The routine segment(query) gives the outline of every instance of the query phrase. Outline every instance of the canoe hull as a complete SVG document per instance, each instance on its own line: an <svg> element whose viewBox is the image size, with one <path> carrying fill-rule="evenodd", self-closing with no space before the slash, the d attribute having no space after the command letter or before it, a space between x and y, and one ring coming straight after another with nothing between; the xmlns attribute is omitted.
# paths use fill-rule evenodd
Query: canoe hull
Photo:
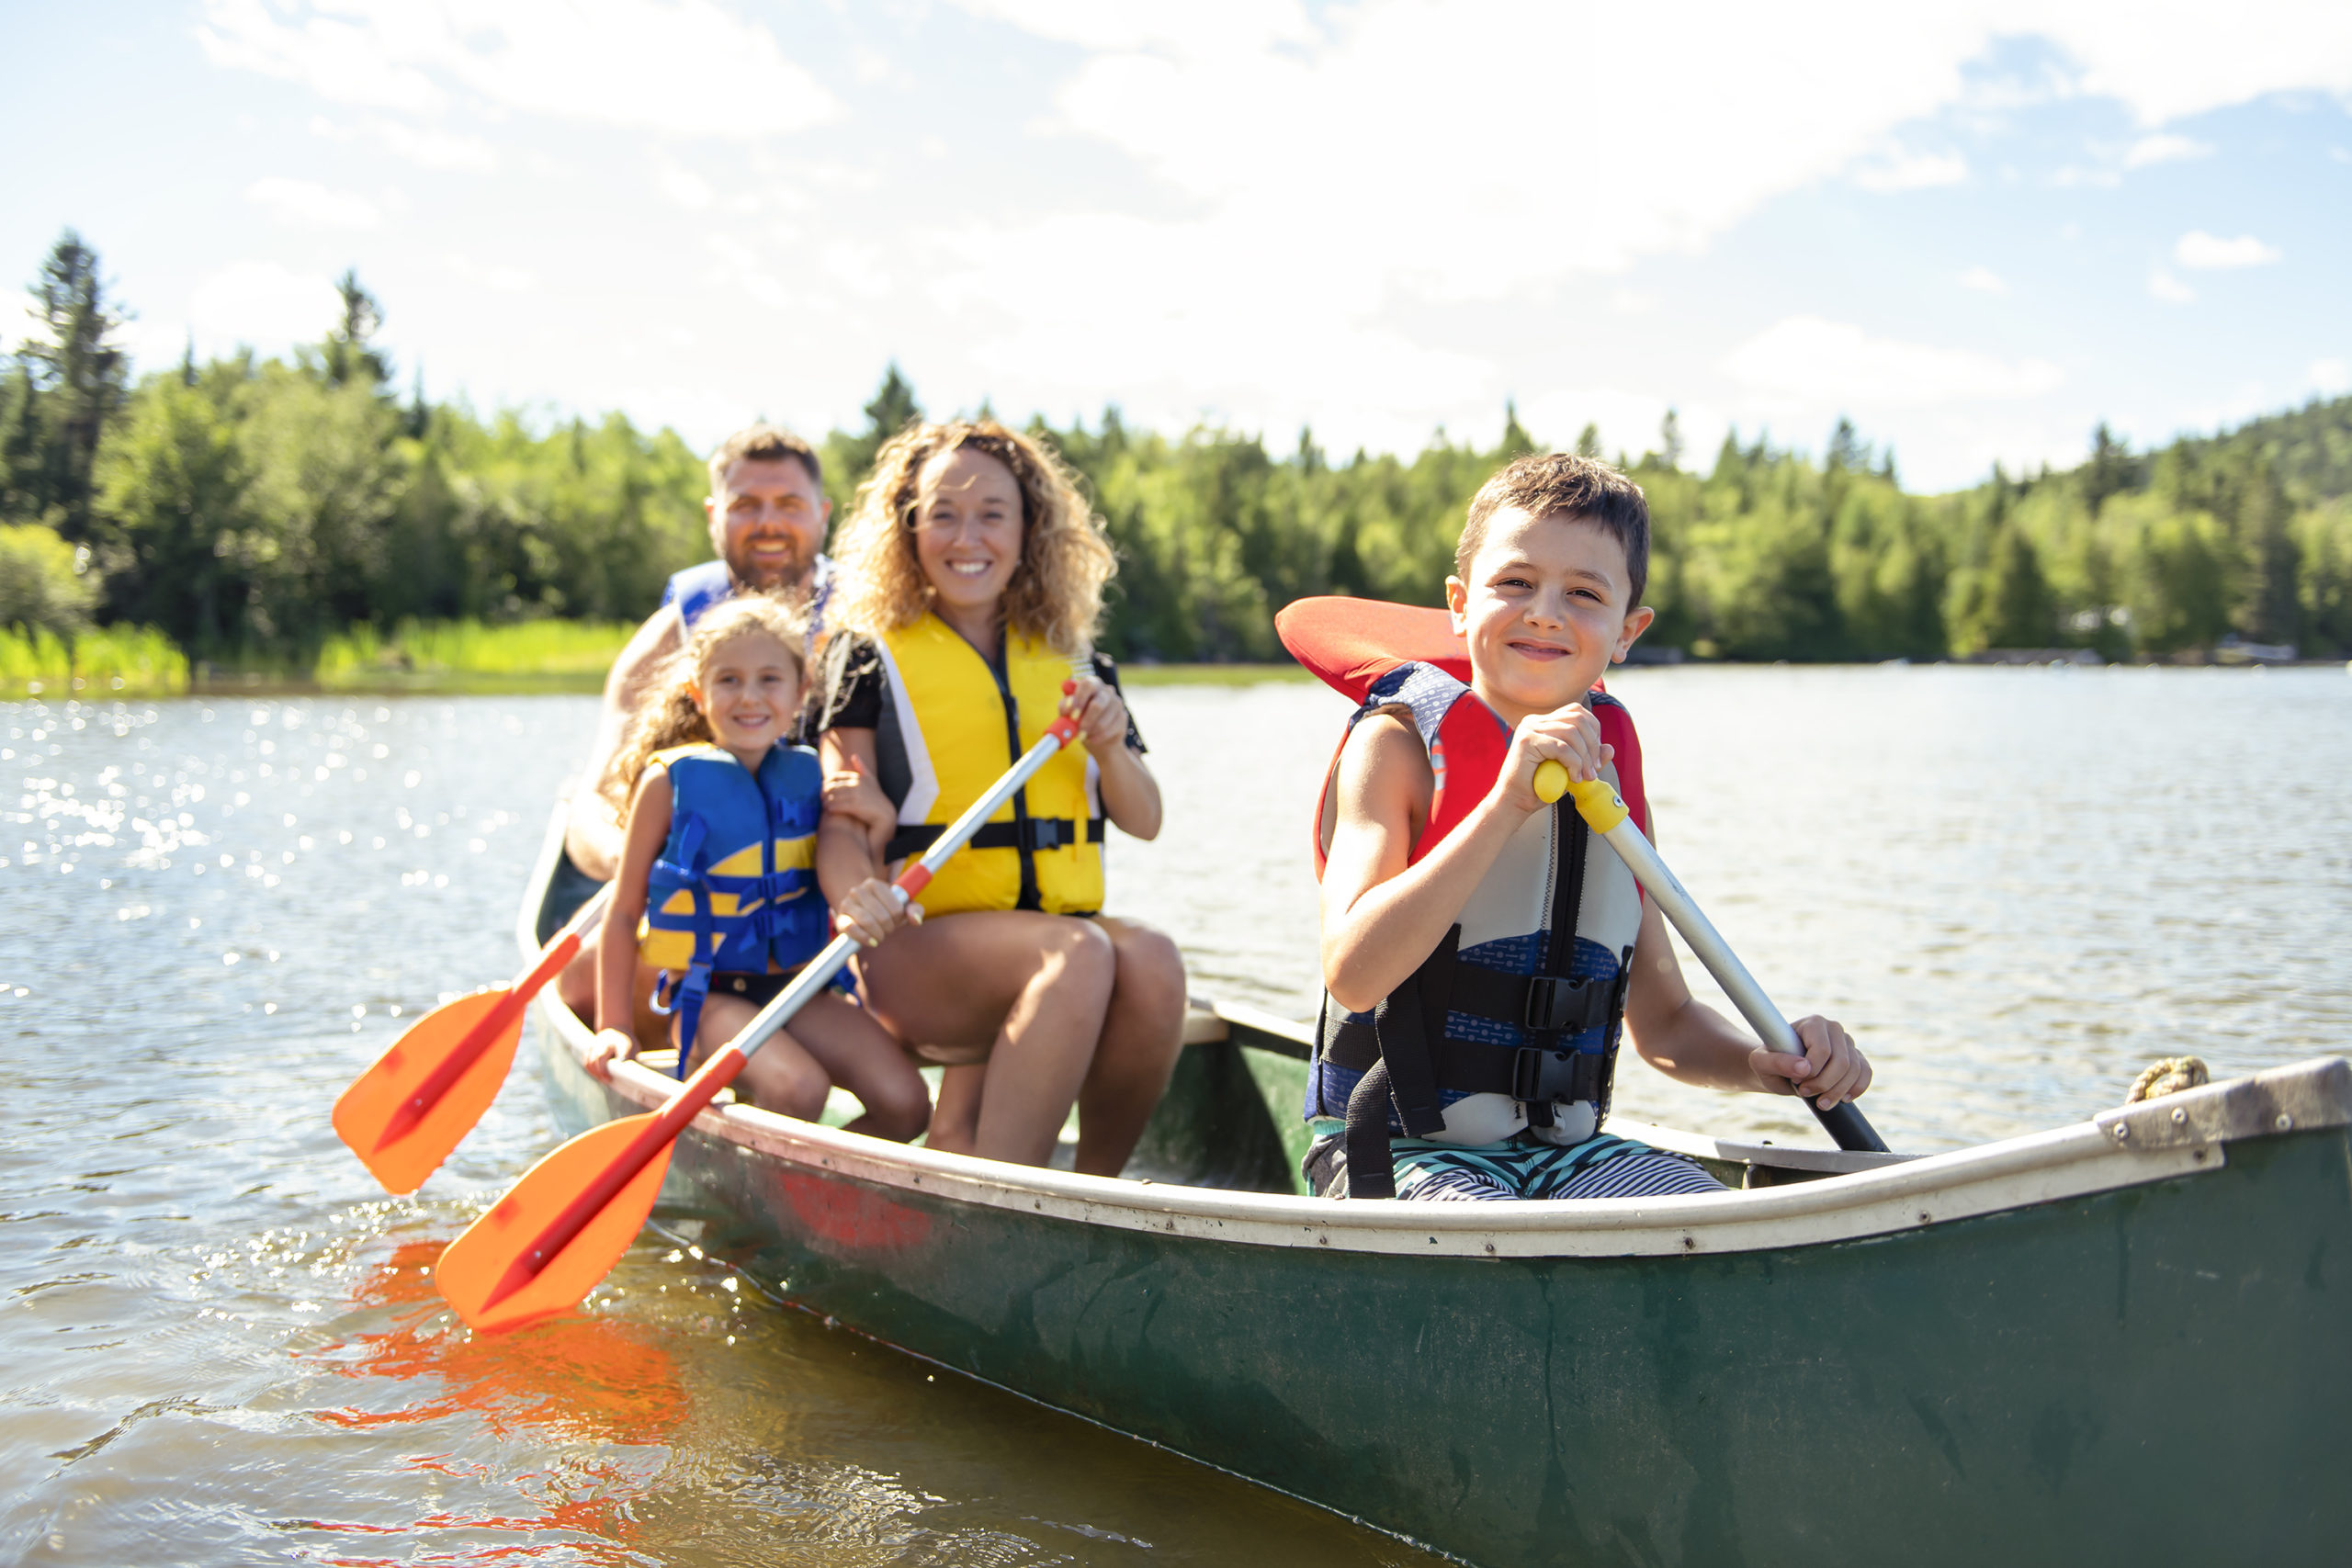
<svg viewBox="0 0 2352 1568"><path fill-rule="evenodd" d="M1983 1563L1990 1552L2037 1560L2332 1561L2352 1528L2332 1462L2352 1448L2352 1348L2343 1302L2352 1258L2352 1147L2334 1126L2232 1144L2197 1173L1837 1243L1687 1256L1441 1257L1230 1242L967 1201L691 1131L680 1143L665 1200L668 1221L796 1304L930 1359L1492 1568L1537 1563ZM639 1106L584 1074L552 1029L544 1052L553 1100L573 1129ZM1187 1058L1248 1055L1227 1044L1192 1048Z"/></svg>

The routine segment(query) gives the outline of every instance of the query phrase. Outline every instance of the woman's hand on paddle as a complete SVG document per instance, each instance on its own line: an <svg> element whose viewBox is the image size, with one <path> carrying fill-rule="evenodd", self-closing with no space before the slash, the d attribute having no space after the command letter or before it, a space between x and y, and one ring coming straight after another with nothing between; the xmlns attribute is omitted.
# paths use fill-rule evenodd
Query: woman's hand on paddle
<svg viewBox="0 0 2352 1568"><path fill-rule="evenodd" d="M603 1029L595 1034L583 1065L592 1077L603 1081L610 1081L612 1062L634 1058L639 1045L631 1033L616 1029Z"/></svg>
<svg viewBox="0 0 2352 1568"><path fill-rule="evenodd" d="M1858 1099L1869 1087L1872 1075L1869 1062L1840 1023L1815 1014L1796 1021L1792 1026L1806 1052L1803 1057L1759 1048L1750 1053L1750 1065L1760 1088L1769 1092L1815 1097L1821 1111Z"/></svg>
<svg viewBox="0 0 2352 1568"><path fill-rule="evenodd" d="M877 878L866 878L849 890L835 905L834 926L837 931L853 936L862 946L875 947L901 924L921 923L923 910L919 903L902 903L894 885Z"/></svg>
<svg viewBox="0 0 2352 1568"><path fill-rule="evenodd" d="M1524 814L1547 806L1533 791L1535 769L1545 761L1558 761L1575 782L1598 778L1602 766L1613 758L1613 748L1602 742L1598 717L1579 705L1571 705L1554 711L1527 717L1515 728L1504 766L1498 775L1496 790L1506 804Z"/></svg>
<svg viewBox="0 0 2352 1568"><path fill-rule="evenodd" d="M1089 750L1100 756L1124 745L1128 727L1127 710L1119 693L1095 674L1077 676L1060 705L1060 713L1078 721L1080 739Z"/></svg>

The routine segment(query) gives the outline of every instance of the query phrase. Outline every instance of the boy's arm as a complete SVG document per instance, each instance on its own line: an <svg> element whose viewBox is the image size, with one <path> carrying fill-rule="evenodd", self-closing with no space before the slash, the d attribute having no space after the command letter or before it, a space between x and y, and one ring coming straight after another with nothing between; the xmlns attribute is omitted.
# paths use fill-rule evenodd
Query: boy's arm
<svg viewBox="0 0 2352 1568"><path fill-rule="evenodd" d="M1754 1038L1690 996L1657 903L1645 899L1627 995L1625 1026L1638 1053L1653 1066L1679 1082L1718 1089L1817 1096L1823 1111L1860 1096L1871 1079L1871 1066L1840 1024L1815 1014L1792 1024L1807 1051L1804 1056L1782 1055L1762 1048Z"/></svg>
<svg viewBox="0 0 2352 1568"><path fill-rule="evenodd" d="M1333 999L1351 1011L1368 1010L1407 979L1436 946L1527 815L1546 806L1532 794L1532 773L1542 760L1560 760L1577 779L1595 777L1606 755L1591 716L1574 706L1525 720L1515 731L1506 761L1488 794L1425 860L1407 863L1427 818L1435 782L1427 753L1417 733L1392 714L1374 714L1356 725L1343 746L1336 779L1337 820L1321 885L1322 962L1326 985Z"/></svg>
<svg viewBox="0 0 2352 1568"><path fill-rule="evenodd" d="M647 905L650 871L669 834L673 795L665 768L650 764L639 782L628 815L612 897L603 916L597 953L595 1024L600 1037L589 1068L600 1077L607 1061L634 1055L634 987L638 960L638 926Z"/></svg>

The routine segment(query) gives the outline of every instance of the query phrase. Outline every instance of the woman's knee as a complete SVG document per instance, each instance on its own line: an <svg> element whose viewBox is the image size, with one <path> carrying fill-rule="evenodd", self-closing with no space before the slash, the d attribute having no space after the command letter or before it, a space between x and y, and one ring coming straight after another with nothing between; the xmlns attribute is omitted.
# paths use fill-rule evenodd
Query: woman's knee
<svg viewBox="0 0 2352 1568"><path fill-rule="evenodd" d="M1125 922L1111 937L1115 953L1117 982L1122 997L1144 1004L1182 1010L1186 997L1186 975L1181 953L1172 939L1153 927Z"/></svg>
<svg viewBox="0 0 2352 1568"><path fill-rule="evenodd" d="M1046 938L1045 948L1048 956L1057 962L1064 978L1099 982L1107 989L1118 972L1119 957L1110 934L1091 919L1060 919Z"/></svg>

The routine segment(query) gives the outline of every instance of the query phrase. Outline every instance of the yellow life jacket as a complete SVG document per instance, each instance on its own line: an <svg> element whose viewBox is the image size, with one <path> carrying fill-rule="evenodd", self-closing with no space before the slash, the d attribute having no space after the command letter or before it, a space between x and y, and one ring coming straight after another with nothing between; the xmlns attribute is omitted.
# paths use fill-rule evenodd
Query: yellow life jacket
<svg viewBox="0 0 2352 1568"><path fill-rule="evenodd" d="M1041 737L1058 711L1073 665L1039 640L1008 632L997 667L933 614L875 640L888 677L889 704L876 732L882 774L905 784L888 857L894 861L921 852ZM1062 749L933 880L920 899L927 914L1028 908L1056 914L1092 914L1103 898L1102 824L1095 764L1080 745Z"/></svg>

